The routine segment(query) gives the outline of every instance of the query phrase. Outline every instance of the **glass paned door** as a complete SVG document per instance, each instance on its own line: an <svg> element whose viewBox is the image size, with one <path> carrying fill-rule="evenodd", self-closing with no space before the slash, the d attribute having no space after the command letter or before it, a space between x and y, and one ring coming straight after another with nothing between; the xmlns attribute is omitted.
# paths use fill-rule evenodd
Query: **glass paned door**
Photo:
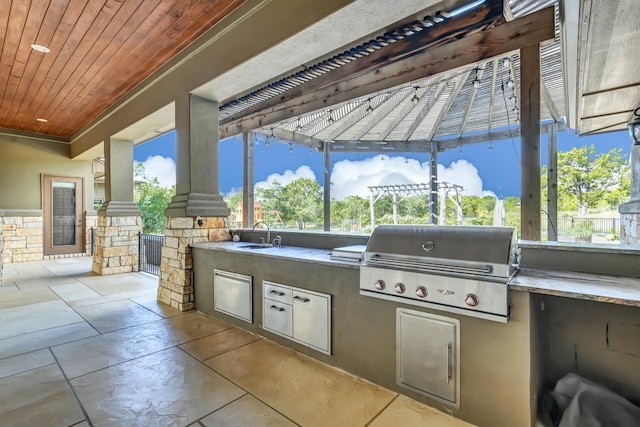
<svg viewBox="0 0 640 427"><path fill-rule="evenodd" d="M75 209L76 197L76 184L71 182L52 181L52 224L53 246L67 246L76 244L76 223L77 221Z"/></svg>
<svg viewBox="0 0 640 427"><path fill-rule="evenodd" d="M44 255L84 252L84 228L82 223L83 203L83 178L44 176L43 181L44 194L43 198L44 232Z"/></svg>

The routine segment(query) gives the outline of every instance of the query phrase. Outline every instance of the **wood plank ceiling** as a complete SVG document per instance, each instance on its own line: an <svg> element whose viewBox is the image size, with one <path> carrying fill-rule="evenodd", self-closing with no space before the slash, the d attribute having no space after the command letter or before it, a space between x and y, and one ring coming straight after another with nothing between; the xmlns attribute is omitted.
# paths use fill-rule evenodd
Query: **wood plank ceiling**
<svg viewBox="0 0 640 427"><path fill-rule="evenodd" d="M44 134L57 137L69 138L188 45L246 0L1 0L0 8L0 128ZM31 48L32 43L50 48L50 53L42 53ZM39 118L49 122L39 122Z"/></svg>

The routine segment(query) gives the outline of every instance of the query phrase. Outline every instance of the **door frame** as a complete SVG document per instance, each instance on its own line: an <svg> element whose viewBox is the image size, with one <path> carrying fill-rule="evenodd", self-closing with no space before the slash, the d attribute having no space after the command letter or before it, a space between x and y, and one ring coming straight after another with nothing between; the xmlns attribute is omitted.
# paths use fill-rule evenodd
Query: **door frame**
<svg viewBox="0 0 640 427"><path fill-rule="evenodd" d="M84 177L78 177L44 174L41 177L43 220L43 255L51 255L81 253L86 253L86 237L84 220L83 216L84 212ZM69 245L53 246L52 223L53 218L52 203L52 185L53 181L72 182L76 184L76 202L75 206L76 222L75 226L76 236L76 245Z"/></svg>

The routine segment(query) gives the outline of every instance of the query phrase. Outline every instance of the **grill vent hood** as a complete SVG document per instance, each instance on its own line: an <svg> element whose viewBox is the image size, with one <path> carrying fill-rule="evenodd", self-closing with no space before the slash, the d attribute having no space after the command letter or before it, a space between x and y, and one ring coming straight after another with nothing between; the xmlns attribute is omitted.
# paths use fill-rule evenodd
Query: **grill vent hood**
<svg viewBox="0 0 640 427"><path fill-rule="evenodd" d="M461 262L473 263L474 265L485 264L495 266L503 266L501 274L496 271L488 272L502 276L509 276L517 269L518 259L518 247L514 227L464 226L427 225L380 225L373 232L366 249L364 264L374 261L381 256L390 255L400 258L422 259L424 262L442 264L457 264Z"/></svg>

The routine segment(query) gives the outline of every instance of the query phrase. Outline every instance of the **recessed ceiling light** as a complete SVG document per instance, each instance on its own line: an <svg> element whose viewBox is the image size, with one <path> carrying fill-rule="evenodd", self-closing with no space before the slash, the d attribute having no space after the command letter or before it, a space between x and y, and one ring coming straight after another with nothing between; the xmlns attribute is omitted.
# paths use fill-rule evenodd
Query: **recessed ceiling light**
<svg viewBox="0 0 640 427"><path fill-rule="evenodd" d="M44 118L37 118L36 121L43 123L48 123L48 120Z"/></svg>
<svg viewBox="0 0 640 427"><path fill-rule="evenodd" d="M45 53L49 53L50 51L50 49L45 46L40 45L36 44L31 44L31 48L39 52Z"/></svg>

